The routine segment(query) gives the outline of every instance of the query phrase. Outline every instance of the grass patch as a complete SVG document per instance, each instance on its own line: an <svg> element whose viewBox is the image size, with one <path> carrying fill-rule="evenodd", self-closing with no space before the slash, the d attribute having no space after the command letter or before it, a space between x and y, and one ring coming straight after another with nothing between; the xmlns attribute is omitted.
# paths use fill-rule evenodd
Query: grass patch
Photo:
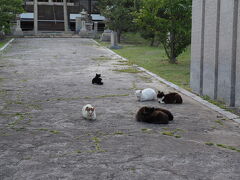
<svg viewBox="0 0 240 180"><path fill-rule="evenodd" d="M22 121L25 120L27 114L25 113L17 113L10 116L14 116L17 117L17 120L14 121L10 123L8 123L8 126L11 128L13 128L17 125Z"/></svg>
<svg viewBox="0 0 240 180"><path fill-rule="evenodd" d="M113 135L123 135L124 133L120 131L116 131L118 132L113 133Z"/></svg>
<svg viewBox="0 0 240 180"><path fill-rule="evenodd" d="M137 90L138 88L135 81L133 81L132 84L132 88L130 89Z"/></svg>
<svg viewBox="0 0 240 180"><path fill-rule="evenodd" d="M174 132L169 131L165 131L161 133L164 135L170 136L174 136Z"/></svg>
<svg viewBox="0 0 240 180"><path fill-rule="evenodd" d="M140 79L147 83L151 83L152 82L151 78L144 76L139 76Z"/></svg>
<svg viewBox="0 0 240 180"><path fill-rule="evenodd" d="M21 127L19 128L14 128L14 130L19 131L26 131L26 128L25 127Z"/></svg>
<svg viewBox="0 0 240 180"><path fill-rule="evenodd" d="M140 73L143 71L140 71L135 68L125 68L123 69L114 69L113 71L121 72L128 73Z"/></svg>
<svg viewBox="0 0 240 180"><path fill-rule="evenodd" d="M53 134L59 134L60 132L56 130L52 130L48 131L51 132Z"/></svg>
<svg viewBox="0 0 240 180"><path fill-rule="evenodd" d="M181 138L181 135L175 134L179 131L183 131L184 130L180 130L176 129L177 130L169 131L164 131L163 130L162 135L171 136L175 137L176 138Z"/></svg>
<svg viewBox="0 0 240 180"><path fill-rule="evenodd" d="M6 91L8 90L3 90L5 89L1 90L0 91L0 96L6 96L8 92Z"/></svg>
<svg viewBox="0 0 240 180"><path fill-rule="evenodd" d="M99 56L101 57L92 58L92 60L101 61L105 61L112 60L110 57L104 56Z"/></svg>
<svg viewBox="0 0 240 180"><path fill-rule="evenodd" d="M215 122L223 126L225 124L220 120L215 120Z"/></svg>
<svg viewBox="0 0 240 180"><path fill-rule="evenodd" d="M118 63L112 65L121 66L130 66L131 64L127 62L128 63Z"/></svg>
<svg viewBox="0 0 240 180"><path fill-rule="evenodd" d="M225 145L226 144L216 144L217 148L218 147L231 150L233 151L240 152L240 148L239 150L237 147ZM212 146L214 146L215 144L211 142L206 142L205 145Z"/></svg>
<svg viewBox="0 0 240 180"><path fill-rule="evenodd" d="M181 136L180 135L176 135L173 137L177 138L181 138Z"/></svg>
<svg viewBox="0 0 240 180"><path fill-rule="evenodd" d="M215 144L211 142L206 142L205 145L212 146Z"/></svg>
<svg viewBox="0 0 240 180"><path fill-rule="evenodd" d="M83 99L90 99L103 98L116 97L120 97L129 96L129 94L110 94L108 95L95 96L91 97L89 96L81 97L65 98L52 98L45 100L49 102L52 101L73 101Z"/></svg>
<svg viewBox="0 0 240 180"><path fill-rule="evenodd" d="M216 144L217 146L223 148L235 151L240 152L240 149L239 149L235 147L222 144Z"/></svg>
<svg viewBox="0 0 240 180"><path fill-rule="evenodd" d="M123 57L128 59L130 64L136 64L148 70L177 85L186 89L191 89L189 84L190 80L190 46L177 58L179 63L175 64L170 64L167 59L163 46L155 47L149 47L149 41L145 40L139 36L139 34L128 33L123 35L123 39L120 45L124 48L116 50L112 50ZM99 43L104 46L109 46L109 44L103 43Z"/></svg>
<svg viewBox="0 0 240 180"><path fill-rule="evenodd" d="M79 150L74 151L78 154L83 153Z"/></svg>
<svg viewBox="0 0 240 180"><path fill-rule="evenodd" d="M100 138L96 137L92 137L92 141L94 142L95 146L95 151L91 151L94 152L105 152L107 151L103 150L100 144L101 142Z"/></svg>
<svg viewBox="0 0 240 180"><path fill-rule="evenodd" d="M49 129L45 128L40 128L37 130L44 131L49 131Z"/></svg>
<svg viewBox="0 0 240 180"><path fill-rule="evenodd" d="M1 41L0 42L0 48L2 48L10 39L11 38L7 38Z"/></svg>
<svg viewBox="0 0 240 180"><path fill-rule="evenodd" d="M212 99L208 96L201 96L202 98L203 99L219 107L223 109L226 109L226 106L224 102L217 101Z"/></svg>
<svg viewBox="0 0 240 180"><path fill-rule="evenodd" d="M102 98L115 97L120 97L129 96L129 94L117 94L113 95L105 95L93 97L96 98Z"/></svg>

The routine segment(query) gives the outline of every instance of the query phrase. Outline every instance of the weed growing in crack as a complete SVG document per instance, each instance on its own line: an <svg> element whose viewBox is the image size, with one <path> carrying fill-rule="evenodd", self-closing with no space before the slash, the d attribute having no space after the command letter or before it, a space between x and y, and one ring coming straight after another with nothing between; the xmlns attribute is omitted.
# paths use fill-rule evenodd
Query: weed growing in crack
<svg viewBox="0 0 240 180"><path fill-rule="evenodd" d="M140 73L143 71L140 71L135 68L126 68L122 69L113 69L113 71L127 73Z"/></svg>
<svg viewBox="0 0 240 180"><path fill-rule="evenodd" d="M56 130L52 130L48 131L51 132L53 134L59 134L60 132Z"/></svg>
<svg viewBox="0 0 240 180"><path fill-rule="evenodd" d="M144 76L139 76L140 79L147 83L152 83L152 79L150 77Z"/></svg>
<svg viewBox="0 0 240 180"><path fill-rule="evenodd" d="M113 135L123 135L124 133L120 131L116 131L118 132L113 133Z"/></svg>
<svg viewBox="0 0 240 180"><path fill-rule="evenodd" d="M150 133L154 130L146 128L142 128L141 131L145 133Z"/></svg>
<svg viewBox="0 0 240 180"><path fill-rule="evenodd" d="M214 121L222 126L225 124L220 120L216 120Z"/></svg>
<svg viewBox="0 0 240 180"><path fill-rule="evenodd" d="M176 137L174 138L181 138L181 135L175 134L178 132L184 132L184 130L180 129L174 129L176 130L168 131L163 131L162 134L163 135Z"/></svg>
<svg viewBox="0 0 240 180"><path fill-rule="evenodd" d="M215 144L211 142L206 142L205 144L209 146L213 146Z"/></svg>
<svg viewBox="0 0 240 180"><path fill-rule="evenodd" d="M79 150L74 151L78 154L83 153Z"/></svg>
<svg viewBox="0 0 240 180"><path fill-rule="evenodd" d="M44 131L49 131L49 129L45 128L40 128L37 130Z"/></svg>
<svg viewBox="0 0 240 180"><path fill-rule="evenodd" d="M103 56L99 56L101 57L92 58L92 60L99 61L106 61L113 60L109 57Z"/></svg>
<svg viewBox="0 0 240 180"><path fill-rule="evenodd" d="M100 144L101 141L100 138L96 137L92 137L91 141L92 140L94 142L95 146L95 152L105 152L107 151L103 150Z"/></svg>
<svg viewBox="0 0 240 180"><path fill-rule="evenodd" d="M215 146L216 145L216 146L221 148L230 150L238 152L240 152L240 148L239 150L237 147L225 145L225 144L215 144L211 142L206 142L205 145L211 146Z"/></svg>

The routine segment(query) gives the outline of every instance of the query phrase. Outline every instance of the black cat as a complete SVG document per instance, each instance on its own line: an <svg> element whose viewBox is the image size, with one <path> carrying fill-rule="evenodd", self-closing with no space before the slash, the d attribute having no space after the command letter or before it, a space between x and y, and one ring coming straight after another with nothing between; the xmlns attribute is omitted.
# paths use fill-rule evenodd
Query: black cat
<svg viewBox="0 0 240 180"><path fill-rule="evenodd" d="M146 106L139 109L136 115L136 120L142 122L152 123L157 124L168 124L169 122L169 121L173 120L173 116L171 112L165 109L160 108L148 107L147 108Z"/></svg>
<svg viewBox="0 0 240 180"><path fill-rule="evenodd" d="M101 74L96 74L96 75L92 80L92 84L103 85L102 78L101 79Z"/></svg>
<svg viewBox="0 0 240 180"><path fill-rule="evenodd" d="M159 102L159 103L172 104L182 104L183 102L182 97L177 93L173 92L168 94L164 94L163 92L158 91L157 97Z"/></svg>

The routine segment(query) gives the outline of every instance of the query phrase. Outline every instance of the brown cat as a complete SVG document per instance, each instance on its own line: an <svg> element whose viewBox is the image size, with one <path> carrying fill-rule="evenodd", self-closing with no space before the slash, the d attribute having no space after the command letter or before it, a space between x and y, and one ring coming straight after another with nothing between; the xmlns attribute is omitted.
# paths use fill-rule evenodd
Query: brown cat
<svg viewBox="0 0 240 180"><path fill-rule="evenodd" d="M173 116L171 112L165 109L160 108L148 107L146 106L139 109L136 115L136 120L142 122L152 123L157 124L168 124L169 122L169 121L173 120Z"/></svg>
<svg viewBox="0 0 240 180"><path fill-rule="evenodd" d="M172 104L182 104L183 101L181 96L180 95L180 94L174 92L167 94L162 93L164 92L158 91L158 92L157 96L159 103Z"/></svg>

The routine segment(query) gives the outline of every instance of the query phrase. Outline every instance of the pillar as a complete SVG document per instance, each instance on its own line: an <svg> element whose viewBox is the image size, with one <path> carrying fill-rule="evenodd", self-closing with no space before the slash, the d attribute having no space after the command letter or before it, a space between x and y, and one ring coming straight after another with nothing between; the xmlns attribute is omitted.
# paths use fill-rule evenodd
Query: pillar
<svg viewBox="0 0 240 180"><path fill-rule="evenodd" d="M34 33L37 34L38 32L38 1L36 0L34 0Z"/></svg>
<svg viewBox="0 0 240 180"><path fill-rule="evenodd" d="M237 50L236 57L236 86L235 93L236 91L235 96L235 105L239 107L240 107L240 2L238 5L238 18L237 22L238 20L237 27L237 48L236 52Z"/></svg>
<svg viewBox="0 0 240 180"><path fill-rule="evenodd" d="M67 0L63 0L63 4L64 18L64 28L65 32L68 32L69 28L68 27L68 18L67 5Z"/></svg>
<svg viewBox="0 0 240 180"><path fill-rule="evenodd" d="M219 45L219 49L218 70L218 91L217 96L218 100L225 101L227 104L232 106L234 103L232 98L231 100L232 93L234 93L232 90L233 87L235 82L232 78L232 72L235 71L232 65L236 61L236 57L234 58L235 55L233 50L234 46L234 39L236 38L234 32L235 25L234 20L235 9L234 5L236 0L221 0L220 17L220 24Z"/></svg>
<svg viewBox="0 0 240 180"><path fill-rule="evenodd" d="M203 84L202 91L203 95L207 95L211 97L212 99L216 99L217 98L217 94L218 72L218 61L219 39L219 31L220 17L219 19L220 13L220 0L207 0L205 6L205 24L204 39L203 68Z"/></svg>
<svg viewBox="0 0 240 180"><path fill-rule="evenodd" d="M197 93L202 94L203 68L203 62L204 50L203 52L204 44L204 34L205 26L204 28L205 22L205 0L193 0L192 3L192 32L191 53L191 69L190 82L192 90Z"/></svg>
<svg viewBox="0 0 240 180"><path fill-rule="evenodd" d="M94 32L97 33L98 31L98 22L94 22Z"/></svg>
<svg viewBox="0 0 240 180"><path fill-rule="evenodd" d="M240 14L240 4L239 0L193 0L192 25L192 39L191 62L191 88L197 93L201 95L207 95L213 98L224 102L230 106L240 106Z"/></svg>

